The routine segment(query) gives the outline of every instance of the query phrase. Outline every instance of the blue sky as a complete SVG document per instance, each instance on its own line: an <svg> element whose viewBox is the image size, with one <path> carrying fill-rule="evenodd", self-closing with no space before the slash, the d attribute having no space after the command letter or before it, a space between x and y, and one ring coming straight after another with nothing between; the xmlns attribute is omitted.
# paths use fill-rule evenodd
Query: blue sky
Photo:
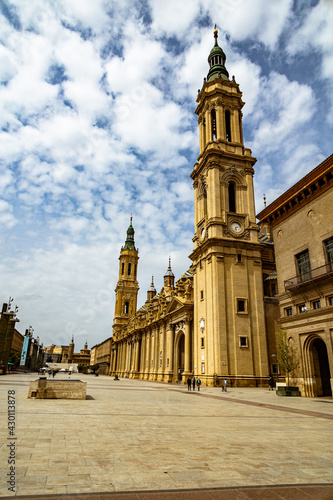
<svg viewBox="0 0 333 500"><path fill-rule="evenodd" d="M4 0L0 4L0 275L2 303L12 296L19 307L19 329L22 333L31 324L44 345L68 343L73 333L77 351L87 339L89 347L110 336L114 309L114 292L118 275L118 257L132 213L136 244L140 253L138 276L140 288L138 305L143 305L153 274L157 291L161 288L170 255L176 279L191 265L188 256L192 250L194 203L190 174L198 154L198 132L195 111L197 93L208 71L207 57L214 43L213 30L215 22L219 29L219 42L227 56L226 67L239 84L246 104L243 109L244 142L257 159L255 181L257 213L263 208L263 192L269 203L332 153L333 91L333 1L249 0L117 0L31 0Z"/></svg>

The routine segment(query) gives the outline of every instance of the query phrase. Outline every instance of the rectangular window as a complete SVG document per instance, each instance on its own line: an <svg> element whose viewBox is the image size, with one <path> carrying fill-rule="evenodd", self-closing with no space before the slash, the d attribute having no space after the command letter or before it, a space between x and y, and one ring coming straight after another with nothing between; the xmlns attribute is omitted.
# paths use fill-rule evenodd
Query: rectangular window
<svg viewBox="0 0 333 500"><path fill-rule="evenodd" d="M328 305L333 306L333 296L329 296L331 297L328 297Z"/></svg>
<svg viewBox="0 0 333 500"><path fill-rule="evenodd" d="M285 308L285 316L292 316L292 307L288 307L290 308Z"/></svg>
<svg viewBox="0 0 333 500"><path fill-rule="evenodd" d="M332 271L333 267L333 237L329 238L330 239L325 240L326 255L328 266L329 267L328 271Z"/></svg>
<svg viewBox="0 0 333 500"><path fill-rule="evenodd" d="M121 274L124 275L125 264L123 263L122 262L122 266L121 270L122 268Z"/></svg>
<svg viewBox="0 0 333 500"><path fill-rule="evenodd" d="M202 289L200 292L200 299L203 300L204 298L204 293Z"/></svg>
<svg viewBox="0 0 333 500"><path fill-rule="evenodd" d="M246 336L240 336L239 339L239 343L240 347L248 347L248 337Z"/></svg>
<svg viewBox="0 0 333 500"><path fill-rule="evenodd" d="M241 254L237 254L237 262L242 262L242 255Z"/></svg>
<svg viewBox="0 0 333 500"><path fill-rule="evenodd" d="M131 274L131 263L128 263L128 273L127 273L129 277Z"/></svg>
<svg viewBox="0 0 333 500"><path fill-rule="evenodd" d="M205 346L205 340L203 336L201 339L201 348L204 348Z"/></svg>
<svg viewBox="0 0 333 500"><path fill-rule="evenodd" d="M201 373L204 374L205 372L205 363L201 363Z"/></svg>
<svg viewBox="0 0 333 500"><path fill-rule="evenodd" d="M298 309L299 313L302 313L307 311L307 309L305 305L306 304L302 304L298 306Z"/></svg>
<svg viewBox="0 0 333 500"><path fill-rule="evenodd" d="M309 252L310 251L306 250L296 255L297 265L299 278L299 282L303 282L308 280L311 279L311 270Z"/></svg>
<svg viewBox="0 0 333 500"><path fill-rule="evenodd" d="M319 309L321 308L321 304L320 300L315 300L317 301L313 301L312 304L312 308L315 309Z"/></svg>
<svg viewBox="0 0 333 500"><path fill-rule="evenodd" d="M237 313L242 313L246 314L247 312L247 301L246 299L242 299L238 298L237 297L236 302Z"/></svg>

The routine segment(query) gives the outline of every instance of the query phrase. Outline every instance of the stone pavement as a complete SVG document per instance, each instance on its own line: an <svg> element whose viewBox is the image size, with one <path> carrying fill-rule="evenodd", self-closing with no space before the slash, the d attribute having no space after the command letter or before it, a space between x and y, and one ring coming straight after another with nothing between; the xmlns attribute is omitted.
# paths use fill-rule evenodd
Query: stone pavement
<svg viewBox="0 0 333 500"><path fill-rule="evenodd" d="M7 498L28 496L41 500L47 495L47 499L125 500L161 498L170 499L294 499L333 499L333 398L282 398L264 388L232 388L223 394L219 388L203 387L199 393L188 392L185 386L127 379L114 380L106 376L79 375L87 384L88 400L35 400L27 399L30 380L37 379L37 374L13 374L0 377L1 418L0 433L0 496ZM7 406L8 394L15 397L15 435L9 436ZM9 457L11 450L15 455L15 492L8 491ZM58 378L67 378L65 374L57 374Z"/></svg>

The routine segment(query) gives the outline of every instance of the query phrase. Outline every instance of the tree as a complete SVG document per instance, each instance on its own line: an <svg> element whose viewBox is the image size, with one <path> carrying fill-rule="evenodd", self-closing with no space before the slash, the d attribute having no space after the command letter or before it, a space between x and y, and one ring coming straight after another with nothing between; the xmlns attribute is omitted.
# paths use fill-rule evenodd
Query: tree
<svg viewBox="0 0 333 500"><path fill-rule="evenodd" d="M278 340L277 341L277 348L278 352L277 355L277 359L279 366L287 375L287 386L289 386L289 374L293 371L299 367L299 362L297 358L297 348L293 346L291 340L293 339L288 339L287 330L282 330L277 333Z"/></svg>

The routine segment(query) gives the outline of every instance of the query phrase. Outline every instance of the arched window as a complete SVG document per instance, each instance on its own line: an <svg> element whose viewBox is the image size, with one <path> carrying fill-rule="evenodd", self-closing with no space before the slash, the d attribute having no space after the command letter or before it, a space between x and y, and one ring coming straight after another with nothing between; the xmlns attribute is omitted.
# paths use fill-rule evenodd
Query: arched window
<svg viewBox="0 0 333 500"><path fill-rule="evenodd" d="M216 120L216 113L215 109L212 109L211 112L211 116L212 134L212 139L214 142L217 138Z"/></svg>
<svg viewBox="0 0 333 500"><path fill-rule="evenodd" d="M129 277L131 274L131 263L128 263L128 273L127 273Z"/></svg>
<svg viewBox="0 0 333 500"><path fill-rule="evenodd" d="M121 274L124 275L125 264L123 263L122 262Z"/></svg>
<svg viewBox="0 0 333 500"><path fill-rule="evenodd" d="M228 109L225 113L225 118L226 136L226 140L229 142L231 142L231 127L230 112Z"/></svg>
<svg viewBox="0 0 333 500"><path fill-rule="evenodd" d="M127 314L129 313L129 302L125 302L124 313Z"/></svg>
<svg viewBox="0 0 333 500"><path fill-rule="evenodd" d="M236 201L235 184L232 182L230 182L228 186L229 204L229 212L236 212Z"/></svg>

